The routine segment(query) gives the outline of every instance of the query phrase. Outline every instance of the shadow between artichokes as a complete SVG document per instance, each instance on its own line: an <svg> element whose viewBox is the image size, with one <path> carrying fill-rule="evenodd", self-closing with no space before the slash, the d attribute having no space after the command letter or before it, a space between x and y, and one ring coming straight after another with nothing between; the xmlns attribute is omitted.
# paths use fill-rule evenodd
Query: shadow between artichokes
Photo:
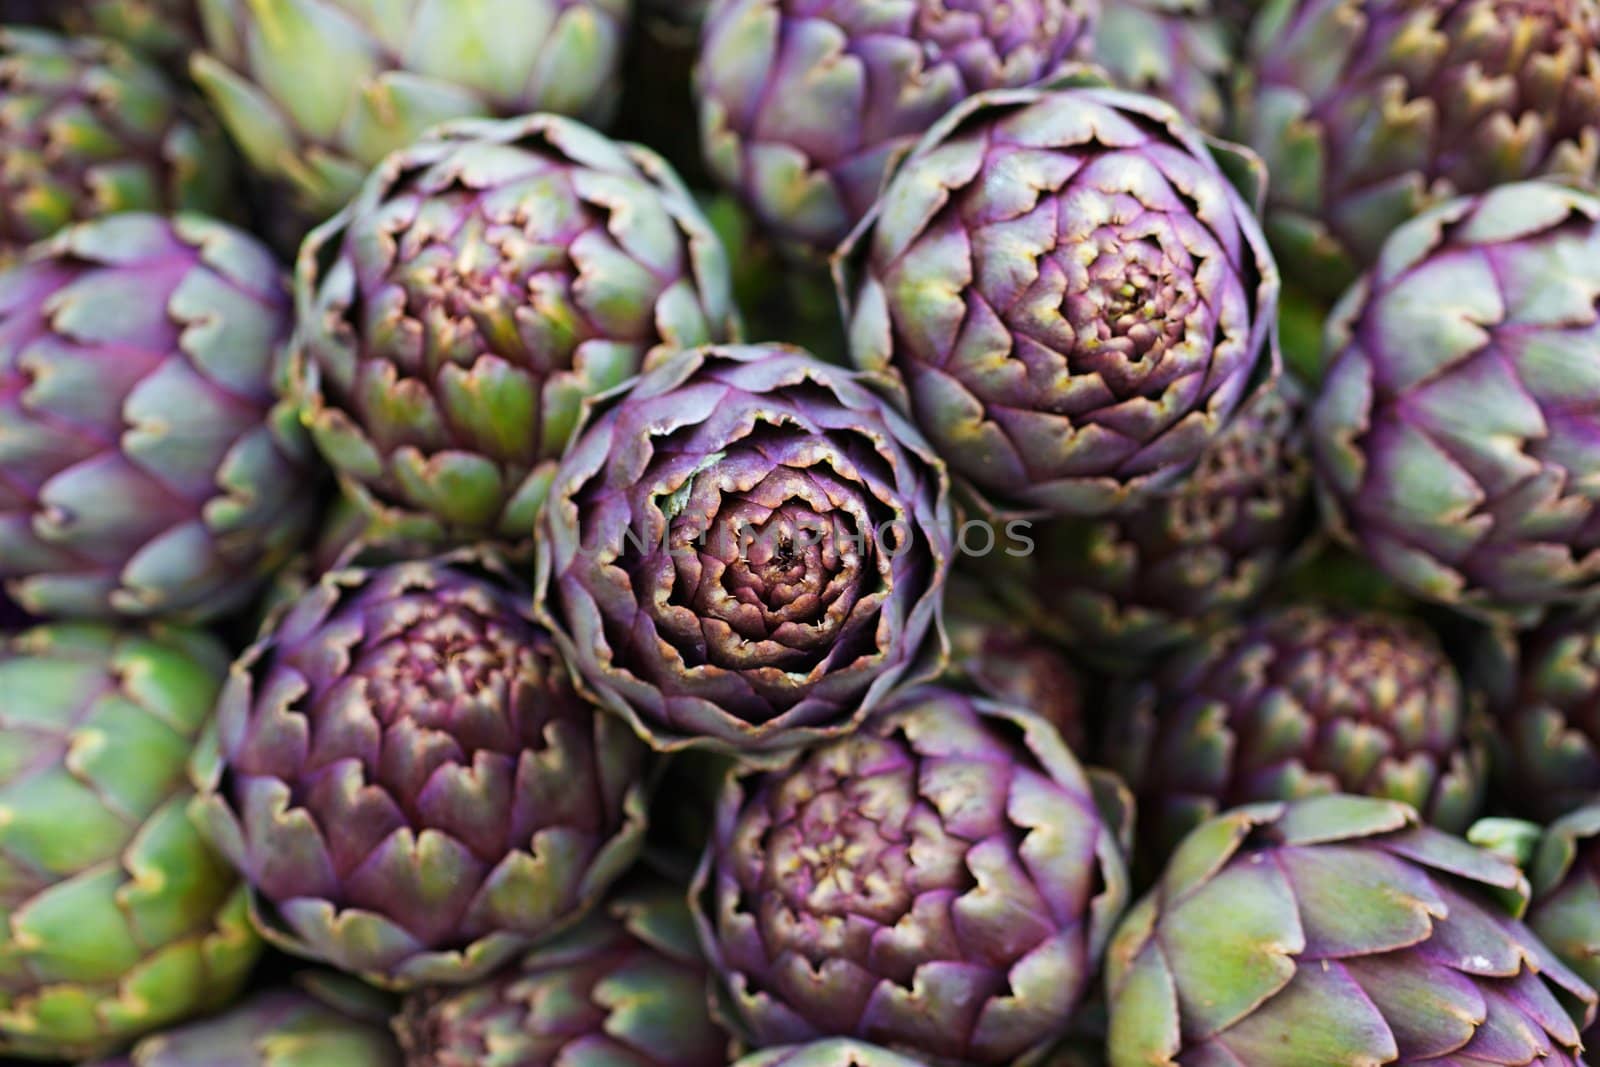
<svg viewBox="0 0 1600 1067"><path fill-rule="evenodd" d="M197 808L211 837L251 885L251 917L270 943L394 989L479 980L538 941L577 921L630 865L640 849L645 827L644 748L622 723L579 698L549 637L526 616L527 592L490 553L466 549L433 559L394 563L359 560L334 570L268 620L261 639L234 664L219 704L216 729L194 758L203 793Z"/></svg>

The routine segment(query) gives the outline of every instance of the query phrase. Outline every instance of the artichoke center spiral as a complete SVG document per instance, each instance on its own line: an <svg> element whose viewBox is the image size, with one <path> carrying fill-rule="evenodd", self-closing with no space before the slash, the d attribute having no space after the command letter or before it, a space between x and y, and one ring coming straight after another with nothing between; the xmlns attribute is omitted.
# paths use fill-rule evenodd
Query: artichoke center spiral
<svg viewBox="0 0 1600 1067"><path fill-rule="evenodd" d="M1063 310L1081 351L1118 354L1129 364L1159 361L1163 353L1183 339L1186 318L1200 301L1193 276L1170 262L1158 243L1143 239L1126 239L1119 234L1103 232L1070 253L1079 259L1072 267L1082 271L1081 276L1070 278L1068 290L1063 299Z"/></svg>

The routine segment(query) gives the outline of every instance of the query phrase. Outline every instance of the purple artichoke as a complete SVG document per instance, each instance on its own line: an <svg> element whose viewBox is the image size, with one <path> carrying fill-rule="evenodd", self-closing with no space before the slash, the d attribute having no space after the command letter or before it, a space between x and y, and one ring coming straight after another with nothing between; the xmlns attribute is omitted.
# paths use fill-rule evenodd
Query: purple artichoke
<svg viewBox="0 0 1600 1067"><path fill-rule="evenodd" d="M799 246L827 254L870 209L894 160L954 105L983 90L1025 86L1046 79L1087 55L1097 4L1092 0L1015 0L999 5L977 0L720 0L707 13L696 76L702 139L709 167L773 233Z"/></svg>
<svg viewBox="0 0 1600 1067"><path fill-rule="evenodd" d="M756 1047L834 1036L855 1036L928 1061L1001 1065L1061 1038L1092 979L1107 937L1125 902L1126 880L1120 849L1095 806L1089 780L1055 730L1036 715L926 686L905 692L853 735L810 750L779 771L752 770L728 779L693 896L704 944L733 1015Z"/></svg>
<svg viewBox="0 0 1600 1067"><path fill-rule="evenodd" d="M729 1038L712 1018L706 992L708 978L681 889L653 888L620 895L580 925L529 953L522 961L486 982L461 989L433 989L411 995L396 1023L409 1067L540 1067L558 1064L611 1064L644 1067L727 1067Z"/></svg>
<svg viewBox="0 0 1600 1067"><path fill-rule="evenodd" d="M459 121L382 161L349 209L312 233L302 248L295 280L301 327L295 372L307 423L350 496L375 516L382 536L416 541L526 540L587 399L620 383L669 350L731 339L736 330L725 255L714 233L670 168L647 148L614 143L570 119L539 115L503 122Z"/></svg>
<svg viewBox="0 0 1600 1067"><path fill-rule="evenodd" d="M1102 88L994 92L968 101L940 122L896 174L879 205L842 252L837 272L857 366L885 377L935 446L993 508L1062 516L1093 516L1124 508L1180 482L1227 424L1258 370L1276 369L1277 272L1245 198L1230 183L1200 136L1161 101Z"/></svg>
<svg viewBox="0 0 1600 1067"><path fill-rule="evenodd" d="M538 562L540 603L564 653L597 696L661 749L696 744L746 751L791 747L839 733L859 723L896 686L938 669L938 614L952 549L951 513L944 466L912 428L853 375L787 346L712 347L681 354L599 405L555 476L545 517L547 539Z"/></svg>
<svg viewBox="0 0 1600 1067"><path fill-rule="evenodd" d="M1266 217L1268 232L1288 280L1331 301L1362 271L1372 265L1389 234L1409 218L1450 198L1529 178L1545 177L1590 184L1600 169L1600 6L1592 0L1270 0L1254 21L1235 118L1236 137L1262 155L1272 176Z"/></svg>
<svg viewBox="0 0 1600 1067"><path fill-rule="evenodd" d="M462 552L429 561L336 569L268 624L264 638L236 663L219 705L220 751L196 758L206 792L200 811L213 838L251 884L256 921L267 939L290 952L328 962L390 988L473 981L582 915L636 856L643 830L642 747L620 723L580 699L548 638L525 614L526 595L488 558Z"/></svg>
<svg viewBox="0 0 1600 1067"><path fill-rule="evenodd" d="M277 380L292 318L285 280L266 249L241 231L197 216L126 213L65 229L0 278L0 563L0 578L20 605L37 614L81 617L156 616L186 620L212 619L249 602L269 574L294 553L312 520L316 503L314 456L291 407L278 399Z"/></svg>
<svg viewBox="0 0 1600 1067"><path fill-rule="evenodd" d="M1235 805L1340 792L1359 793L1401 801L1419 809L1430 822L1452 832L1463 832L1479 813L1487 777L1487 758L1469 727L1469 707L1459 677L1432 634L1421 625L1395 615L1342 613L1303 605L1267 612L1240 626L1218 632L1172 656L1151 681L1125 684L1110 718L1105 759L1134 788L1142 821L1141 852L1161 859L1198 823Z"/></svg>
<svg viewBox="0 0 1600 1067"><path fill-rule="evenodd" d="M1108 954L1109 1048L1112 1067L1395 1065L1399 1067L1582 1067L1580 1033L1595 1016L1596 993L1557 959L1520 920L1528 902L1529 885L1515 866L1419 823L1415 811L1397 802L1342 795L1240 808L1211 820L1184 840L1154 890L1127 914Z"/></svg>
<svg viewBox="0 0 1600 1067"><path fill-rule="evenodd" d="M1600 198L1546 183L1522 183L1438 207L1394 232L1372 272L1348 292L1328 323L1324 385L1309 418L1313 452L1329 525L1407 592L1476 614L1502 615L1524 625L1557 604L1600 602L1600 514L1593 486L1600 480L1600 308Z"/></svg>
<svg viewBox="0 0 1600 1067"><path fill-rule="evenodd" d="M1311 466L1297 394L1286 378L1258 389L1223 432L1207 445L1190 477L1120 516L1036 523L1026 532L1036 548L1016 559L992 554L990 567L1004 592L1034 627L1113 670L1140 669L1151 660L1230 621L1262 597L1312 531Z"/></svg>

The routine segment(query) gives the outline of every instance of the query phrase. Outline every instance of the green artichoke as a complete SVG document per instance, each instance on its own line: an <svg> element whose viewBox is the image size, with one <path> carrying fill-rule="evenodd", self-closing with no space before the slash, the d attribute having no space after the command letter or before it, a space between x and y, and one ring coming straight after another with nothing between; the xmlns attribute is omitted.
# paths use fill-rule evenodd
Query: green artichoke
<svg viewBox="0 0 1600 1067"><path fill-rule="evenodd" d="M1113 1067L1189 1064L1247 1064L1251 1067L1307 1067L1337 1064L1580 1066L1580 1032L1593 1019L1597 995L1530 932L1520 919L1530 891L1517 867L1421 824L1415 812L1404 804L1365 797L1332 796L1241 808L1207 822L1183 841L1154 890L1127 914L1109 951L1110 1060Z"/></svg>
<svg viewBox="0 0 1600 1067"><path fill-rule="evenodd" d="M735 1062L734 1067L925 1067L922 1061L859 1041L835 1038L753 1052Z"/></svg>
<svg viewBox="0 0 1600 1067"><path fill-rule="evenodd" d="M95 624L60 624L0 635L0 954L0 1055L47 1059L84 1059L108 1052L140 1034L223 1006L239 988L258 955L259 943L248 925L244 892L226 862L209 848L187 812L194 793L185 770L193 745L210 717L227 669L226 651L205 634L177 629L118 630Z"/></svg>
<svg viewBox="0 0 1600 1067"><path fill-rule="evenodd" d="M410 996L396 1024L411 1067L537 1067L548 1064L578 1065L623 1064L657 1067L727 1067L729 1038L712 1018L706 994L707 975L681 889L651 888L618 896L576 928L530 952L521 962L486 982L459 990L431 989Z"/></svg>
<svg viewBox="0 0 1600 1067"><path fill-rule="evenodd" d="M1234 61L1234 44L1225 21L1213 13L1211 0L1118 0L1104 4L1093 36L1093 59L1117 85L1167 101L1195 126L1212 133L1224 129L1228 112L1225 85Z"/></svg>
<svg viewBox="0 0 1600 1067"><path fill-rule="evenodd" d="M124 1057L102 1063L96 1067L403 1067L402 1052L388 1029L381 1005L361 1003L369 998L346 982L323 975L305 975L297 983L305 988L280 988L258 993L221 1015L143 1039Z"/></svg>
<svg viewBox="0 0 1600 1067"><path fill-rule="evenodd" d="M265 248L243 232L199 216L125 213L68 228L33 250L25 261L0 276L0 471L0 578L20 605L39 615L210 620L248 603L270 573L293 554L314 517L318 472L310 442L276 388L292 319L285 278Z"/></svg>
<svg viewBox="0 0 1600 1067"><path fill-rule="evenodd" d="M1459 677L1431 632L1417 622L1393 615L1331 611L1305 604L1265 612L1241 625L1214 633L1173 655L1150 680L1126 682L1112 700L1103 761L1121 774L1135 792L1141 819L1141 852L1162 861L1191 829L1224 809L1249 802L1283 800L1339 792L1359 793L1400 801L1419 809L1430 823L1454 833L1463 832L1480 813L1488 775L1487 757L1477 733L1469 728L1469 704Z"/></svg>
<svg viewBox="0 0 1600 1067"><path fill-rule="evenodd" d="M739 196L767 229L794 246L827 255L869 210L895 160L947 111L975 92L1035 84L1086 56L1098 4L1089 0L863 0L717 0L705 16L695 84L704 154L712 173Z"/></svg>
<svg viewBox="0 0 1600 1067"><path fill-rule="evenodd" d="M376 518L377 534L414 541L527 540L586 400L630 378L669 350L731 339L737 330L725 253L708 223L669 167L648 149L612 142L571 120L543 114L504 122L463 120L384 160L350 208L311 234L301 251L295 283L301 326L294 372L307 426L351 497Z"/></svg>
<svg viewBox="0 0 1600 1067"><path fill-rule="evenodd" d="M355 194L368 171L390 153L407 147L431 126L456 117L511 117L544 110L602 122L613 107L631 0L198 0L208 50L192 60L192 74L253 167L291 192L300 208L318 221L339 210Z"/></svg>
<svg viewBox="0 0 1600 1067"><path fill-rule="evenodd" d="M1414 215L1457 194L1477 193L1508 182L1543 176L1591 184L1600 165L1600 6L1592 0L1270 0L1254 21L1236 115L1236 137L1261 153L1271 174L1266 228L1288 280L1331 301L1376 260L1387 235Z"/></svg>
<svg viewBox="0 0 1600 1067"><path fill-rule="evenodd" d="M1527 624L1555 605L1600 602L1600 516L1592 486L1600 476L1600 450L1594 429L1600 401L1595 372L1600 363L1600 198L1550 184L1522 182L1436 208L1394 232L1372 272L1348 292L1328 322L1324 384L1309 419L1313 455L1329 526L1405 591L1459 609Z"/></svg>
<svg viewBox="0 0 1600 1067"><path fill-rule="evenodd" d="M1533 896L1526 923L1551 951L1591 985L1600 981L1600 806L1588 804L1555 821L1545 831L1528 868ZM1586 1045L1593 1045L1600 1036L1600 1029L1591 1025L1585 1033Z"/></svg>
<svg viewBox="0 0 1600 1067"><path fill-rule="evenodd" d="M526 593L489 557L463 552L432 560L334 569L266 626L263 638L236 663L218 705L219 742L196 755L206 829L252 887L253 919L271 943L395 989L475 981L583 914L636 856L643 833L643 749L622 724L579 698L547 637L525 617Z"/></svg>
<svg viewBox="0 0 1600 1067"><path fill-rule="evenodd" d="M856 365L886 379L935 446L994 509L1083 517L1121 510L1184 479L1209 443L1222 433L1258 370L1276 369L1277 273L1246 199L1231 185L1199 135L1167 104L1103 87L992 92L972 99L941 120L895 175L878 206L841 252L837 270Z"/></svg>
<svg viewBox="0 0 1600 1067"><path fill-rule="evenodd" d="M1153 660L1237 617L1261 598L1312 533L1311 466L1298 393L1286 378L1261 386L1243 405L1231 423L1205 447L1191 476L1121 515L1037 522L1026 531L1034 551L1015 557L992 553L978 565L998 583L999 594L1035 628L1116 673L1141 670Z"/></svg>
<svg viewBox="0 0 1600 1067"><path fill-rule="evenodd" d="M1492 686L1496 749L1495 769L1500 800L1517 813L1548 822L1567 814L1600 794L1600 618L1580 617L1555 621L1523 637L1509 648L1479 648L1475 659L1480 667L1498 672L1503 679Z"/></svg>
<svg viewBox="0 0 1600 1067"><path fill-rule="evenodd" d="M121 42L175 69L182 69L189 54L198 46L201 36L198 0L69 0L65 3L57 1L63 23L76 34L94 34Z"/></svg>
<svg viewBox="0 0 1600 1067"><path fill-rule="evenodd" d="M563 652L592 691L660 749L697 745L753 753L797 746L850 730L894 689L940 670L943 649L939 615L953 539L949 486L943 465L922 439L855 375L786 345L712 347L682 353L598 405L555 476L538 558L538 603Z"/></svg>
<svg viewBox="0 0 1600 1067"><path fill-rule="evenodd" d="M734 1019L757 1048L843 1035L871 1041L930 1062L1004 1065L1061 1039L1096 972L1105 942L1126 901L1127 884L1121 850L1097 809L1088 778L1054 729L1033 714L931 686L906 691L853 735L809 750L775 771L750 770L729 777L691 898L705 948Z"/></svg>
<svg viewBox="0 0 1600 1067"><path fill-rule="evenodd" d="M27 245L49 236L70 223L124 211L197 211L229 214L234 193L231 156L213 124L189 112L176 89L160 73L115 43L94 39L66 39L44 31L0 28L0 263L16 258Z"/></svg>

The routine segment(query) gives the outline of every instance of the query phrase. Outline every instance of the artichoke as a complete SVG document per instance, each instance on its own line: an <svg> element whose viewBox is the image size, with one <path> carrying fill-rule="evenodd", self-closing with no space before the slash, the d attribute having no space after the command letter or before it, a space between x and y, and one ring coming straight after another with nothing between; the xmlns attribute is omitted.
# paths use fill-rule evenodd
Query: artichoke
<svg viewBox="0 0 1600 1067"><path fill-rule="evenodd" d="M1062 1037L1098 966L1100 955L1125 902L1127 886L1121 851L1096 808L1089 780L1055 730L1033 714L935 687L907 690L853 735L806 751L784 768L733 775L726 784L692 896L704 946L734 1017L756 1047L838 1036L858 1037L930 1062L1007 1064Z"/></svg>
<svg viewBox="0 0 1600 1067"><path fill-rule="evenodd" d="M922 1061L855 1040L833 1038L754 1052L736 1061L733 1067L925 1067Z"/></svg>
<svg viewBox="0 0 1600 1067"><path fill-rule="evenodd" d="M1094 34L1093 59L1119 86L1166 100L1194 125L1212 133L1224 128L1228 112L1224 87L1234 61L1234 45L1226 23L1213 12L1211 0L1118 0L1104 4Z"/></svg>
<svg viewBox="0 0 1600 1067"><path fill-rule="evenodd" d="M1201 451L1224 429L1258 368L1276 367L1277 274L1246 199L1231 185L1197 133L1163 102L1114 90L1086 87L989 93L972 99L941 121L896 174L873 213L842 250L837 272L857 366L886 377L935 446L995 509L1087 517L1134 505L1141 495L1169 488L1186 476Z"/></svg>
<svg viewBox="0 0 1600 1067"><path fill-rule="evenodd" d="M729 1039L712 1018L706 995L707 975L681 891L654 887L617 897L578 927L530 952L521 962L485 983L458 990L434 989L411 995L396 1023L410 1067L538 1067L549 1064L628 1064L667 1067L727 1067Z"/></svg>
<svg viewBox="0 0 1600 1067"><path fill-rule="evenodd" d="M602 122L613 106L631 0L386 0L198 0L208 49L193 58L191 72L252 166L290 192L301 210L319 220L339 210L356 193L368 170L439 122L462 117L517 116L544 110Z"/></svg>
<svg viewBox="0 0 1600 1067"><path fill-rule="evenodd" d="M1563 961L1591 985L1600 981L1600 807L1590 803L1561 818L1547 828L1528 867L1533 897L1526 921L1530 929ZM1586 1045L1592 1046L1600 1036L1600 1030L1592 1025L1585 1033Z"/></svg>
<svg viewBox="0 0 1600 1067"><path fill-rule="evenodd" d="M244 895L232 870L212 852L186 812L194 793L185 770L193 745L209 719L227 669L226 651L199 632L168 628L118 630L98 624L59 624L0 635L0 959L0 1055L75 1060L104 1054L144 1032L223 1006L238 990L258 954L259 944L248 925Z"/></svg>
<svg viewBox="0 0 1600 1067"><path fill-rule="evenodd" d="M636 856L643 832L642 746L613 718L601 715L575 693L548 637L525 616L526 596L490 557L462 551L432 560L336 569L267 624L263 638L236 662L219 703L219 743L197 754L205 827L253 888L253 919L271 943L395 989L474 981L582 915Z"/></svg>
<svg viewBox="0 0 1600 1067"><path fill-rule="evenodd" d="M709 169L777 236L796 248L827 254L868 211L894 161L955 104L979 91L1028 85L1051 76L1087 55L1097 4L1092 0L1014 0L1000 5L985 0L717 0L706 15L695 78L702 142Z"/></svg>
<svg viewBox="0 0 1600 1067"><path fill-rule="evenodd" d="M1288 279L1331 301L1376 260L1386 237L1408 218L1455 195L1481 192L1501 184L1542 176L1589 184L1600 166L1600 6L1592 0L1270 0L1255 20L1236 117L1236 137L1259 151L1271 173L1266 228Z"/></svg>
<svg viewBox="0 0 1600 1067"><path fill-rule="evenodd" d="M1474 613L1530 623L1553 605L1600 601L1600 516L1592 486L1600 476L1600 455L1591 432L1600 404L1593 370L1600 365L1600 198L1549 184L1522 182L1436 208L1395 231L1373 270L1342 299L1327 326L1327 372L1309 420L1314 461L1330 527L1403 589L1418 596Z"/></svg>
<svg viewBox="0 0 1600 1067"><path fill-rule="evenodd" d="M123 211L167 212L181 210L226 213L234 193L231 158L215 127L189 113L178 94L161 73L110 41L64 38L41 30L0 29L0 235L0 263L17 257L24 248L71 223Z"/></svg>
<svg viewBox="0 0 1600 1067"><path fill-rule="evenodd" d="M58 1L62 21L76 34L94 34L119 41L171 67L182 69L189 53L197 47L201 37L200 17L197 0L68 0L64 4Z"/></svg>
<svg viewBox="0 0 1600 1067"><path fill-rule="evenodd" d="M1506 684L1493 686L1496 751L1495 767L1501 800L1516 812L1548 822L1577 809L1591 798L1600 797L1600 618L1582 617L1555 621L1527 635L1488 666L1506 675ZM1476 658L1482 664L1492 650L1484 648Z"/></svg>
<svg viewBox="0 0 1600 1067"><path fill-rule="evenodd" d="M1209 821L1185 839L1157 885L1125 918L1108 953L1111 1064L1116 1067L1192 1064L1248 1064L1252 1067L1305 1067L1335 1064L1580 1065L1580 1032L1594 1016L1596 993L1552 954L1521 921L1529 886L1515 866L1419 823L1415 812L1404 804L1366 797L1332 796L1240 808Z"/></svg>
<svg viewBox="0 0 1600 1067"><path fill-rule="evenodd" d="M1463 832L1479 814L1488 775L1487 756L1469 721L1469 707L1460 678L1429 630L1401 616L1333 611L1299 604L1272 611L1210 636L1170 657L1151 681L1125 683L1114 702L1104 758L1134 788L1141 817L1141 852L1163 859L1194 826L1234 805L1340 792L1359 793L1397 800L1418 808L1429 822L1451 832Z"/></svg>
<svg viewBox="0 0 1600 1067"><path fill-rule="evenodd" d="M854 375L786 345L707 347L670 359L592 410L592 417L554 476L538 567L540 605L564 654L595 694L660 749L699 745L751 752L798 746L850 729L894 689L940 668L939 609L952 550L951 509L944 466L913 429Z"/></svg>
<svg viewBox="0 0 1600 1067"><path fill-rule="evenodd" d="M1304 431L1302 405L1287 378L1263 385L1245 402L1232 422L1205 447L1191 476L1123 514L1035 523L1026 533L1035 545L1033 552L1015 558L992 554L986 567L999 583L1000 594L1039 630L1117 672L1137 668L1231 620L1262 597L1312 531L1311 464Z"/></svg>
<svg viewBox="0 0 1600 1067"><path fill-rule="evenodd" d="M295 369L307 425L351 496L376 517L380 534L415 540L527 540L585 400L631 377L666 350L727 340L736 331L726 259L718 239L670 168L646 148L614 143L570 120L544 115L500 122L466 119L384 160L349 209L312 233L301 251L295 283L301 326Z"/></svg>
<svg viewBox="0 0 1600 1067"><path fill-rule="evenodd" d="M359 990L346 991L342 984L327 976L313 975L303 977L304 988L281 988L259 993L220 1016L140 1040L127 1057L102 1063L97 1067L402 1067L402 1054L376 1005L350 1004L362 997Z"/></svg>
<svg viewBox="0 0 1600 1067"><path fill-rule="evenodd" d="M952 683L967 686L997 701L1032 711L1056 728L1073 751L1083 751L1087 739L1082 678L1061 650L1043 639L1002 603L988 594L977 580L959 572L953 576L946 599L945 620L951 648L950 664L946 677Z"/></svg>
<svg viewBox="0 0 1600 1067"><path fill-rule="evenodd" d="M267 250L246 234L200 216L127 213L73 226L33 250L24 262L0 276L0 471L0 578L17 601L34 614L83 617L163 617L195 622L214 618L247 603L272 571L295 552L313 517L316 502L314 453L291 409L277 399L276 385L292 317L285 280Z"/></svg>

